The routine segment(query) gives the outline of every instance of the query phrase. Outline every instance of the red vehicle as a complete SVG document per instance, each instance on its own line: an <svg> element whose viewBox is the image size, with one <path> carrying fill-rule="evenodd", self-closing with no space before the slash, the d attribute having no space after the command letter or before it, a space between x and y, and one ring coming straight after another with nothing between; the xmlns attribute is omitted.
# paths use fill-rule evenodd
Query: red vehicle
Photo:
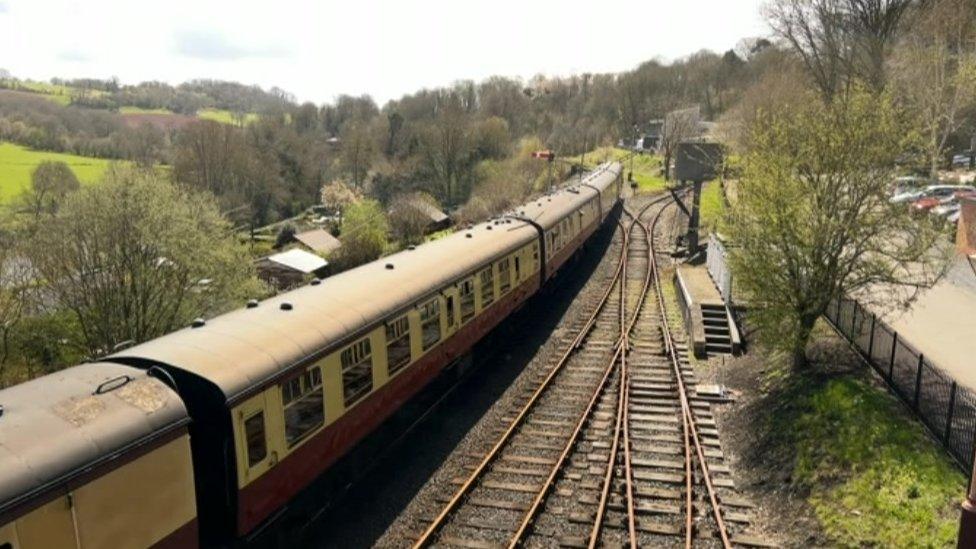
<svg viewBox="0 0 976 549"><path fill-rule="evenodd" d="M928 196L917 200L911 204L912 213L922 214L926 213L935 207L939 205L942 199L940 197Z"/></svg>

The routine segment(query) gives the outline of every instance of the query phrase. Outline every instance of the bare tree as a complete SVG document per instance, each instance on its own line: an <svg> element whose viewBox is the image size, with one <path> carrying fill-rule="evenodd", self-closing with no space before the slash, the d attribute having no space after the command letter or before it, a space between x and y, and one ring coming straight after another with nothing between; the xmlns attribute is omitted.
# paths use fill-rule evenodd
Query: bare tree
<svg viewBox="0 0 976 549"><path fill-rule="evenodd" d="M22 318L28 297L31 279L30 266L18 243L21 236L11 229L8 222L4 222L0 229L0 383L3 379L5 367L10 356L11 348L11 334Z"/></svg>
<svg viewBox="0 0 976 549"><path fill-rule="evenodd" d="M663 157L664 175L666 180L670 179L671 172L670 168L673 157L679 143L699 135L700 114L697 107L671 111L666 117L660 143L660 147Z"/></svg>
<svg viewBox="0 0 976 549"><path fill-rule="evenodd" d="M355 187L362 189L376 153L376 148L373 139L364 124L360 123L347 124L343 130L341 138L341 152L340 161L343 170L350 178Z"/></svg>
<svg viewBox="0 0 976 549"><path fill-rule="evenodd" d="M901 97L907 100L916 114L917 124L924 138L923 146L931 175L935 176L950 136L964 124L962 112L976 100L976 9L976 4L969 0L934 0L916 12L912 28L896 51L893 60L895 85Z"/></svg>
<svg viewBox="0 0 976 549"><path fill-rule="evenodd" d="M912 0L773 0L766 8L766 14L773 31L799 55L825 100L830 101L838 94L848 89L855 79L863 80L876 92L883 90L886 84L885 62L898 34L904 16L913 3Z"/></svg>
<svg viewBox="0 0 976 549"><path fill-rule="evenodd" d="M439 211L440 207L435 198L424 192L412 192L399 195L394 198L389 209L388 219L391 231L394 237L400 240L402 244L416 244L421 242L432 222L430 211Z"/></svg>

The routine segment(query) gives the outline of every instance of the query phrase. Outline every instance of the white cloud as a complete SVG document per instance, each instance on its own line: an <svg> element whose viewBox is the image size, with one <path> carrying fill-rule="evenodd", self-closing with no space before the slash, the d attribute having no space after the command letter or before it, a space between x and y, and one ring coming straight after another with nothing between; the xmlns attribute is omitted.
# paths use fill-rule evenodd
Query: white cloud
<svg viewBox="0 0 976 549"><path fill-rule="evenodd" d="M740 38L767 33L758 11L763 0L644 0L606 0L584 7L551 0L496 0L477 3L440 0L365 0L349 1L280 0L261 2L170 0L163 9L150 10L146 3L127 0L0 0L9 9L0 19L0 51L6 52L1 63L17 76L33 78L118 76L123 82L161 80L176 83L195 78L218 78L287 89L301 99L325 103L340 93L371 94L381 102L424 87L447 85L458 79L481 79L494 74L527 78L539 73L554 75L627 70L652 57L671 59L705 48L721 51L731 48Z"/></svg>
<svg viewBox="0 0 976 549"><path fill-rule="evenodd" d="M285 49L268 46L247 46L230 40L218 32L207 30L180 30L175 33L176 52L183 56L209 60L236 60L255 57L277 57L286 55Z"/></svg>

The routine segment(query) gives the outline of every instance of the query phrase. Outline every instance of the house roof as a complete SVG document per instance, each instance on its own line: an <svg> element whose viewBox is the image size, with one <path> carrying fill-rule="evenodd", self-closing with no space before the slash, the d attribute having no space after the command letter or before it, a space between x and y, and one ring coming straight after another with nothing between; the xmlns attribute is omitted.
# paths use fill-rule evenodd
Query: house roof
<svg viewBox="0 0 976 549"><path fill-rule="evenodd" d="M274 263L308 274L328 265L328 262L315 254L299 249L292 249L280 253L269 256L265 259Z"/></svg>
<svg viewBox="0 0 976 549"><path fill-rule="evenodd" d="M449 219L448 215L430 203L423 199L414 197L414 198L408 200L407 204L430 219L434 223L440 223Z"/></svg>
<svg viewBox="0 0 976 549"><path fill-rule="evenodd" d="M341 245L340 241L333 236L327 231L323 229L312 229L314 230L305 231L294 235L294 239L317 253L324 254L331 252L339 248Z"/></svg>

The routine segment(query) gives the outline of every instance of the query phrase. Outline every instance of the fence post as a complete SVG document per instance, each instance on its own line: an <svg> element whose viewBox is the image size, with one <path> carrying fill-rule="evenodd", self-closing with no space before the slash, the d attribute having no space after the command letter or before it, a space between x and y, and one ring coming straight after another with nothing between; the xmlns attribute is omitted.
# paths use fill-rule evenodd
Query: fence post
<svg viewBox="0 0 976 549"><path fill-rule="evenodd" d="M873 365L873 351L874 341L876 322L876 314L872 312L871 319L871 324L869 342L867 354L869 360Z"/></svg>
<svg viewBox="0 0 976 549"><path fill-rule="evenodd" d="M924 365L924 356L921 352L918 357L918 361L916 379L916 383L914 395L914 407L917 412L919 405L920 389L922 377L922 373Z"/></svg>
<svg viewBox="0 0 976 549"><path fill-rule="evenodd" d="M893 332L891 349L889 369L888 375L889 381L893 381L893 370L895 359L898 334L897 331Z"/></svg>
<svg viewBox="0 0 976 549"><path fill-rule="evenodd" d="M955 398L956 397L957 385L955 381L953 381L951 386L947 413L945 434L944 438L947 445L951 446L950 441Z"/></svg>

